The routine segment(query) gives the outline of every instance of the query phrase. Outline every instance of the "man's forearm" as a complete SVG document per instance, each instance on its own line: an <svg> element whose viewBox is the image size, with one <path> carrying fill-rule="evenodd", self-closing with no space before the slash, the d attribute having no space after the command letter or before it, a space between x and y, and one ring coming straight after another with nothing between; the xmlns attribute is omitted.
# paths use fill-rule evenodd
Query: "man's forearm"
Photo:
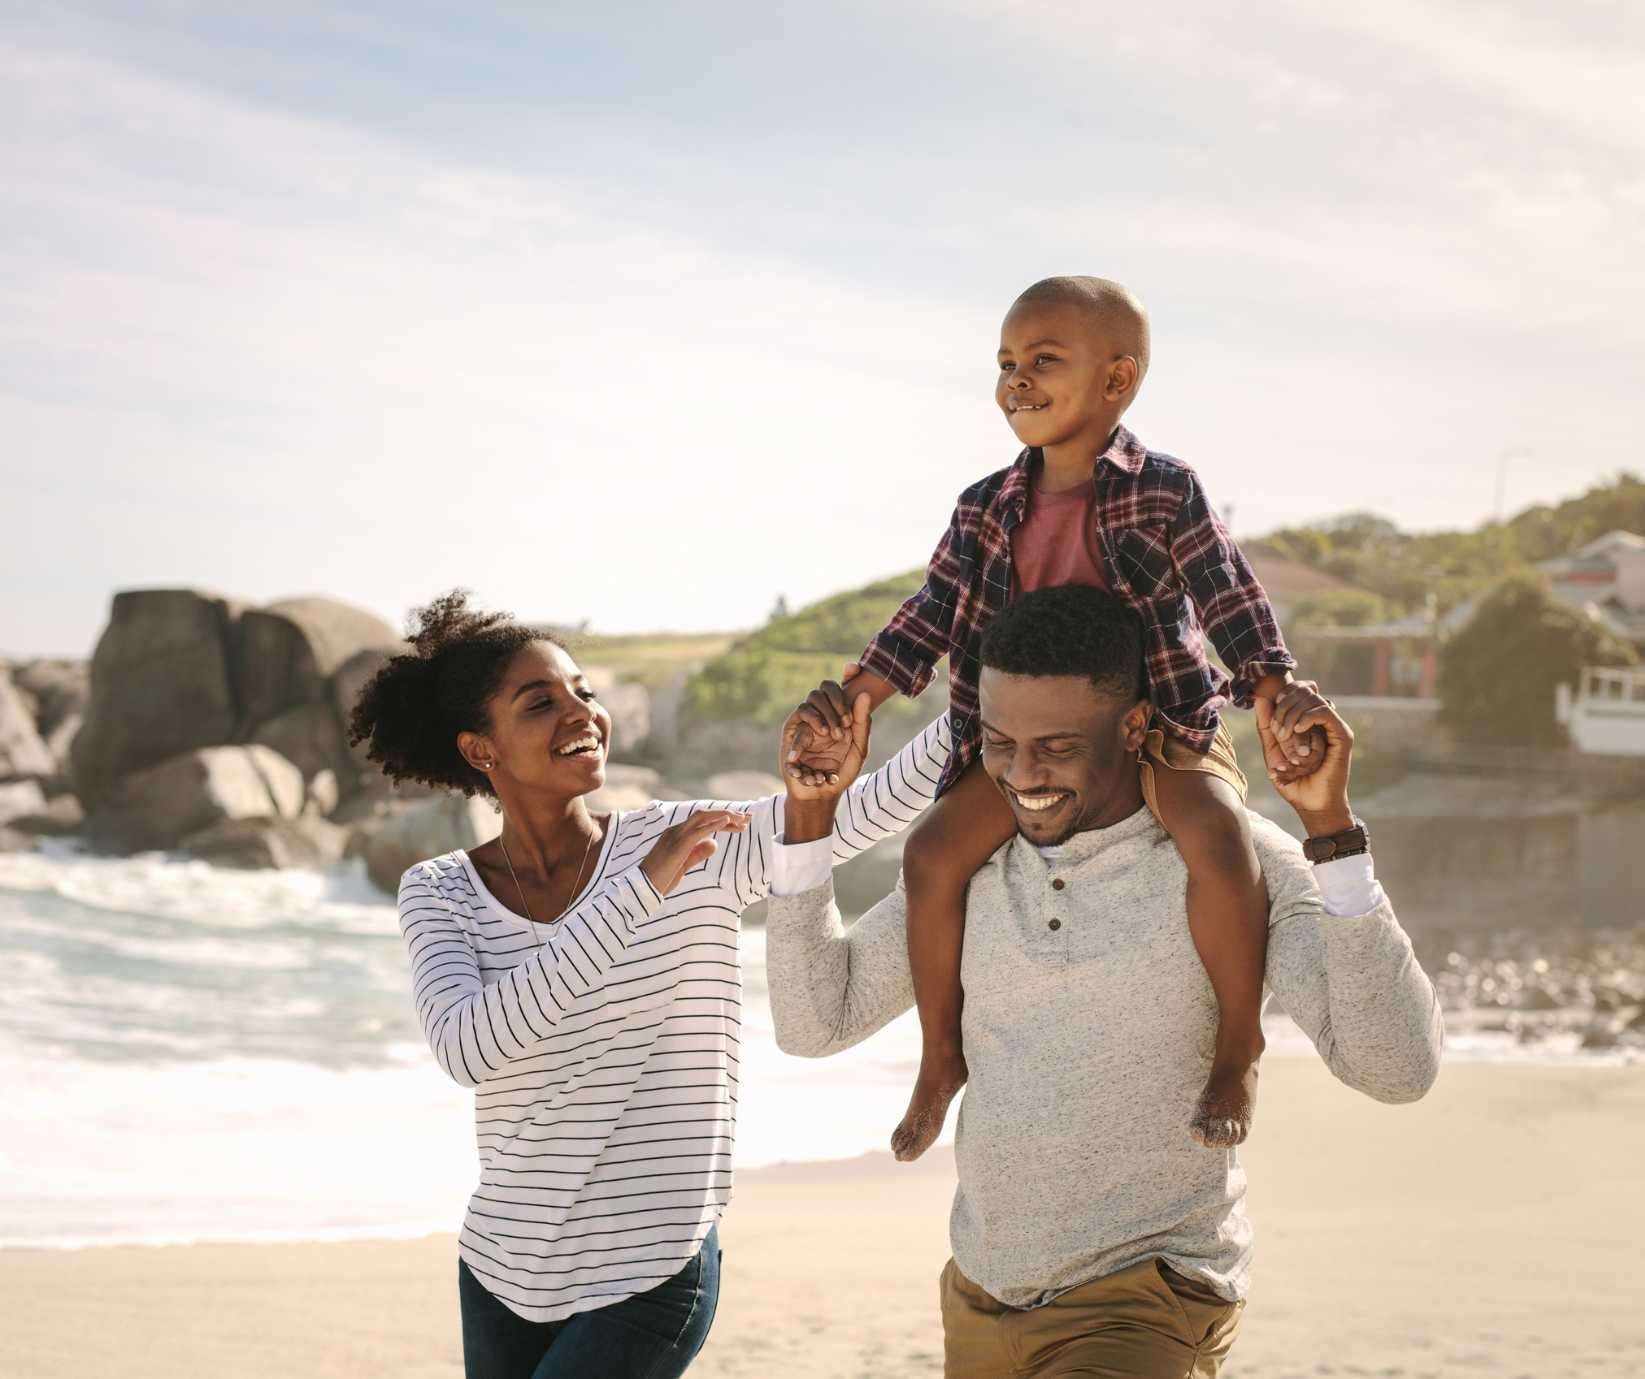
<svg viewBox="0 0 1645 1379"><path fill-rule="evenodd" d="M766 932L767 983L776 1039L781 1051L803 1057L829 1056L861 1041L913 1006L913 994L906 949L905 900L900 886L846 931L828 884L794 895L772 894Z"/></svg>

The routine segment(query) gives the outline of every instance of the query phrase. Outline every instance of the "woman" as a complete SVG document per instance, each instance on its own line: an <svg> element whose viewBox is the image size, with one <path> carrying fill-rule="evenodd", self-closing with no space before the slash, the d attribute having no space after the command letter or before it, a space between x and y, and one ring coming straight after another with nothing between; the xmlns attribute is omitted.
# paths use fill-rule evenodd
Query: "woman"
<svg viewBox="0 0 1645 1379"><path fill-rule="evenodd" d="M657 1379L682 1374L704 1342L715 1311L720 1267L715 1227L730 1192L741 990L736 929L741 912L764 896L785 810L806 809L807 772L792 779L787 793L746 804L694 801L593 815L584 798L603 783L612 721L563 644L504 615L479 613L456 591L419 612L412 653L392 658L365 687L353 712L350 735L391 778L492 796L503 811L502 835L470 852L459 850L414 866L403 877L398 901L419 1018L438 1063L460 1085L474 1088L481 1176L459 1235L459 1291L468 1379L547 1379L587 1375ZM946 718L851 790L835 831L834 858L841 861L908 824L929 801L948 750ZM842 767L867 739L848 737L805 758L817 770Z"/></svg>

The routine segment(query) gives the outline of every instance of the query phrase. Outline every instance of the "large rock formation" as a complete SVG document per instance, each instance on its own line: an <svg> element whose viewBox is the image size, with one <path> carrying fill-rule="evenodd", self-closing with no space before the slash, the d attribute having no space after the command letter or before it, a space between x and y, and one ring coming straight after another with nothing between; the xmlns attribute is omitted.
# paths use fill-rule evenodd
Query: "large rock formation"
<svg viewBox="0 0 1645 1379"><path fill-rule="evenodd" d="M90 695L89 668L86 662L64 659L42 659L16 665L12 671L12 677L18 689L32 697L37 728L41 736L49 741L71 717L83 714Z"/></svg>
<svg viewBox="0 0 1645 1379"><path fill-rule="evenodd" d="M0 783L0 825L11 825L18 818L35 814L45 808L45 797L38 783L32 780L18 780Z"/></svg>
<svg viewBox="0 0 1645 1379"><path fill-rule="evenodd" d="M304 782L299 769L266 747L228 747L201 748L124 776L107 788L87 821L86 832L97 845L127 852L171 848L185 844L191 837L227 820L297 819L304 804Z"/></svg>
<svg viewBox="0 0 1645 1379"><path fill-rule="evenodd" d="M498 835L502 818L487 800L446 794L418 804L400 812L373 821L363 846L368 876L380 889L396 894L402 873L413 864L458 848L470 849Z"/></svg>
<svg viewBox="0 0 1645 1379"><path fill-rule="evenodd" d="M232 673L231 641L240 606L220 597L184 590L147 590L116 593L109 622L97 645L90 669L91 696L72 753L72 769L78 793L90 808L99 804L121 777L198 748L235 742L241 725Z"/></svg>
<svg viewBox="0 0 1645 1379"><path fill-rule="evenodd" d="M275 818L247 818L224 820L188 837L181 845L186 852L220 866L256 869L272 869L327 866L342 859L347 830L318 817L306 816L297 819Z"/></svg>
<svg viewBox="0 0 1645 1379"><path fill-rule="evenodd" d="M344 687L352 694L372 668L402 644L391 627L373 615L331 598L299 598L251 609L213 595L185 590L148 590L117 593L108 626L98 644L90 670L90 700L72 748L73 777L81 797L95 810L122 777L197 748L249 742L271 747L310 777L329 768L348 786L358 778L358 767L346 745Z"/></svg>
<svg viewBox="0 0 1645 1379"><path fill-rule="evenodd" d="M45 778L56 774L56 765L37 729L31 700L17 689L8 672L0 669L0 781L28 778Z"/></svg>
<svg viewBox="0 0 1645 1379"><path fill-rule="evenodd" d="M239 622L239 687L244 721L261 726L299 706L324 706L330 710L341 748L342 720L349 706L337 703L332 680L348 665L352 678L358 676L360 652L374 653L372 666L404 646L393 628L376 616L335 599L304 596L244 611Z"/></svg>

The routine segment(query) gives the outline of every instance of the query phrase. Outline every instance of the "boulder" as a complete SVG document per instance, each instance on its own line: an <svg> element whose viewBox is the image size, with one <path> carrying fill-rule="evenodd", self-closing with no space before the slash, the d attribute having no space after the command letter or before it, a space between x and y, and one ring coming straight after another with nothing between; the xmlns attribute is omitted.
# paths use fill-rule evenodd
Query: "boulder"
<svg viewBox="0 0 1645 1379"><path fill-rule="evenodd" d="M56 773L56 765L46 745L38 733L30 703L12 682L9 673L0 670L0 781L18 778L49 777Z"/></svg>
<svg viewBox="0 0 1645 1379"><path fill-rule="evenodd" d="M414 864L459 848L469 849L498 835L502 818L488 800L448 794L413 805L358 827L369 830L359 842L351 841L349 850L356 851L363 845L368 876L381 889L391 894L397 893L401 874Z"/></svg>
<svg viewBox="0 0 1645 1379"><path fill-rule="evenodd" d="M642 809L656 799L661 777L657 771L646 767L608 762L606 768L606 780L603 786L586 797L587 807L596 812Z"/></svg>
<svg viewBox="0 0 1645 1379"><path fill-rule="evenodd" d="M331 681L364 651L384 656L404 648L402 640L392 627L373 614L336 599L304 596L246 610L240 617L238 643L239 692L246 722L259 725L299 705L320 704L337 705Z"/></svg>
<svg viewBox="0 0 1645 1379"><path fill-rule="evenodd" d="M97 645L90 667L90 694L81 728L72 745L72 774L80 797L94 810L120 778L199 748L235 741L241 720L232 675L237 605L214 595L188 590L140 590L115 594L109 622Z"/></svg>
<svg viewBox="0 0 1645 1379"><path fill-rule="evenodd" d="M1579 1046L1584 1051L1602 1051L1616 1048L1619 1043L1619 1032L1610 1021L1594 1020L1582 1035Z"/></svg>
<svg viewBox="0 0 1645 1379"><path fill-rule="evenodd" d="M21 664L13 670L13 678L18 687L35 700L37 728L42 737L49 739L61 723L72 715L83 714L90 695L90 668L87 662L63 659L43 659Z"/></svg>
<svg viewBox="0 0 1645 1379"><path fill-rule="evenodd" d="M86 833L97 844L117 851L137 851L172 847L224 820L296 818L305 802L302 773L292 764L264 746L206 748L186 753L123 777L106 790L88 817Z"/></svg>
<svg viewBox="0 0 1645 1379"><path fill-rule="evenodd" d="M330 865L342 859L348 831L316 817L307 816L297 819L244 818L224 820L183 840L183 851L219 866L253 869L316 868Z"/></svg>
<svg viewBox="0 0 1645 1379"><path fill-rule="evenodd" d="M632 752L651 735L651 695L643 686L629 682L620 682L611 668L595 665L586 665L581 667L613 722L609 750L616 753Z"/></svg>
<svg viewBox="0 0 1645 1379"><path fill-rule="evenodd" d="M73 712L56 724L45 738L45 745L53 759L56 767L54 778L66 781L70 777L73 745L83 723L82 713Z"/></svg>
<svg viewBox="0 0 1645 1379"><path fill-rule="evenodd" d="M323 771L333 772L349 758L342 727L332 704L328 700L297 705L262 723L253 733L251 741L271 748L298 766L307 779Z"/></svg>
<svg viewBox="0 0 1645 1379"><path fill-rule="evenodd" d="M63 794L47 801L38 809L11 819L7 826L19 832L35 836L66 836L79 832L84 822L83 810L78 800L72 794Z"/></svg>
<svg viewBox="0 0 1645 1379"><path fill-rule="evenodd" d="M749 802L774 794L783 793L786 788L784 782L777 776L754 770L734 770L717 773L709 777L705 785L706 797L710 799L737 802Z"/></svg>
<svg viewBox="0 0 1645 1379"><path fill-rule="evenodd" d="M329 817L337 810L340 800L340 789L336 774L327 768L318 772L308 781L305 793L304 814L323 818Z"/></svg>
<svg viewBox="0 0 1645 1379"><path fill-rule="evenodd" d="M22 780L0 784L0 825L14 825L14 820L43 811L46 804L45 795L38 783L32 780Z"/></svg>

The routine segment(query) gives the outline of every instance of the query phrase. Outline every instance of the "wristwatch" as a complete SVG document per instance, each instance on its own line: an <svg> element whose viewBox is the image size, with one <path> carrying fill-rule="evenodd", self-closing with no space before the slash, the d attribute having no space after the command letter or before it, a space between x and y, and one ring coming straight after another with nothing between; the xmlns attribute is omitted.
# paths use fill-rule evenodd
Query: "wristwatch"
<svg viewBox="0 0 1645 1379"><path fill-rule="evenodd" d="M1369 831L1363 820L1355 814L1353 827L1337 833L1321 837L1308 837L1303 844L1303 851L1308 860L1315 864L1346 857L1365 854L1369 851Z"/></svg>

